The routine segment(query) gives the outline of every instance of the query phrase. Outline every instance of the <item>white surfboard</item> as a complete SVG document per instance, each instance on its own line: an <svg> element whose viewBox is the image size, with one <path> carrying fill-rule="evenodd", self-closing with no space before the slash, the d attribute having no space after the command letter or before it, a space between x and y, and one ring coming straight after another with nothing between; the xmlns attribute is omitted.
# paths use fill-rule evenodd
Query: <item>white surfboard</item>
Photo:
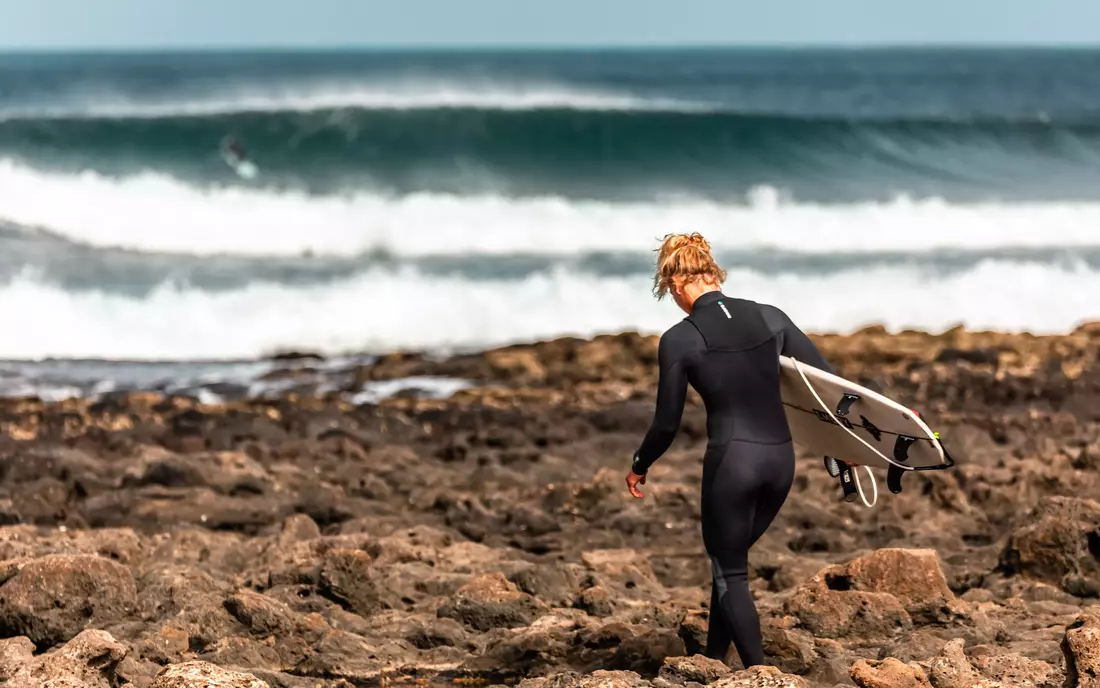
<svg viewBox="0 0 1100 688"><path fill-rule="evenodd" d="M253 179L258 175L259 171L258 167L249 159L240 155L227 144L228 139L222 142L219 152L224 162L239 176L245 179Z"/></svg>
<svg viewBox="0 0 1100 688"><path fill-rule="evenodd" d="M245 179L253 179L257 176L259 171L257 166L249 160L241 160L231 155L223 155L223 158L227 165L239 176Z"/></svg>
<svg viewBox="0 0 1100 688"><path fill-rule="evenodd" d="M254 179L258 174L258 167L250 161L245 160L238 163L234 166L234 168L238 175L246 179Z"/></svg>
<svg viewBox="0 0 1100 688"><path fill-rule="evenodd" d="M876 467L904 471L945 469L953 466L955 462L946 454L938 437L920 417L904 406L867 388L785 356L781 356L781 393L788 421L794 441L811 452L859 466Z"/></svg>

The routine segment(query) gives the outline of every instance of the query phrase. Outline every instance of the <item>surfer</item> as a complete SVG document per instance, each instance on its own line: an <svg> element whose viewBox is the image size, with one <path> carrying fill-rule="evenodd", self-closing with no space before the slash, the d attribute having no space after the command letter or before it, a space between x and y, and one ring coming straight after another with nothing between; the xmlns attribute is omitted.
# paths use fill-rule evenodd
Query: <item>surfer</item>
<svg viewBox="0 0 1100 688"><path fill-rule="evenodd" d="M253 179L258 173L258 168L250 159L243 143L234 136L228 135L222 139L220 146L222 158L229 167L240 176L247 179Z"/></svg>
<svg viewBox="0 0 1100 688"><path fill-rule="evenodd" d="M226 136L222 141L222 149L224 154L228 155L232 155L236 162L242 162L247 160L247 153L242 142L235 137L231 136Z"/></svg>
<svg viewBox="0 0 1100 688"><path fill-rule="evenodd" d="M793 481L796 456L780 393L780 354L831 373L832 369L810 339L777 307L727 296L719 289L727 274L716 264L706 240L698 233L666 236L659 250L653 294L660 300L669 292L678 306L689 315L663 334L658 347L659 377L655 415L626 475L627 488L636 499L644 496L637 486L644 483L649 468L670 447L680 426L689 382L706 406L708 442L704 456L702 486L702 536L712 567L712 591L706 655L723 661L732 641L745 667L765 663L758 615L748 584L748 551L767 529L783 505Z"/></svg>
<svg viewBox="0 0 1100 688"><path fill-rule="evenodd" d="M239 159L246 159L246 154L243 144L239 140L232 136L227 136L223 141L223 148L231 152Z"/></svg>

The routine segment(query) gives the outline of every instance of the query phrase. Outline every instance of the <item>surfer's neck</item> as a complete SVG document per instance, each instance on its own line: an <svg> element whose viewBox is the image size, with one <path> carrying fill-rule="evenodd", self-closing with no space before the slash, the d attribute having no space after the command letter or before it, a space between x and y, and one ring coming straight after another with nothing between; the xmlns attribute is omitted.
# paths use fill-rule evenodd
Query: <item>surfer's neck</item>
<svg viewBox="0 0 1100 688"><path fill-rule="evenodd" d="M703 280L698 280L693 282L685 284L680 291L678 301L684 311L690 314L699 299L711 294L721 296L719 285Z"/></svg>

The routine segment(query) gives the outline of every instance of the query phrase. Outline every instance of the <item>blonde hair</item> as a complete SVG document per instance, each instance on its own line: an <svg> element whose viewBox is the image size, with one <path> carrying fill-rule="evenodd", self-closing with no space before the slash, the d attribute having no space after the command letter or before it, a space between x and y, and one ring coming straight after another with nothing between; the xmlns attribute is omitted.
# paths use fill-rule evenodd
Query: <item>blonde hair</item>
<svg viewBox="0 0 1100 688"><path fill-rule="evenodd" d="M724 282L727 276L725 271L718 266L711 253L710 246L701 234L694 232L690 234L672 234L666 235L657 251L658 255L654 285L654 294L658 300L662 299L674 285L699 279L718 284Z"/></svg>

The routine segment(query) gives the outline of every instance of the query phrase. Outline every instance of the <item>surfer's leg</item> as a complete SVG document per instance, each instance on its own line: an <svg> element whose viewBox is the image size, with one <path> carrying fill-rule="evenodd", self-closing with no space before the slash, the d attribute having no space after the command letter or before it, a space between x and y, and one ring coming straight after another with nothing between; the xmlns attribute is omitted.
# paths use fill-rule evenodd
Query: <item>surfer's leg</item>
<svg viewBox="0 0 1100 688"><path fill-rule="evenodd" d="M724 450L711 450L704 461L703 524L705 545L712 564L713 585L718 602L710 613L711 627L708 631L707 656L723 661L732 640L745 667L763 663L762 643L757 612L748 584L748 550L751 545L758 490L761 481L753 458L746 462L742 445L731 445ZM715 627L715 619L720 617L720 625Z"/></svg>
<svg viewBox="0 0 1100 688"><path fill-rule="evenodd" d="M793 443L787 443L783 445L757 446L771 456L767 461L767 479L760 487L760 495L756 501L756 510L753 521L752 545L766 532L784 504L794 480L795 470L795 455Z"/></svg>
<svg viewBox="0 0 1100 688"><path fill-rule="evenodd" d="M730 634L724 620L724 616L720 608L719 582L716 576L712 574L712 594L709 608L707 637L704 652L707 657L723 660L732 641Z"/></svg>
<svg viewBox="0 0 1100 688"><path fill-rule="evenodd" d="M711 618L706 653L710 658L723 659L732 640L745 667L764 664L764 658L759 618L748 582L748 550L766 530L781 508L793 480L793 450L791 445L762 445L734 442L720 458L708 455L704 465L703 516L704 538L713 568L713 586Z"/></svg>

